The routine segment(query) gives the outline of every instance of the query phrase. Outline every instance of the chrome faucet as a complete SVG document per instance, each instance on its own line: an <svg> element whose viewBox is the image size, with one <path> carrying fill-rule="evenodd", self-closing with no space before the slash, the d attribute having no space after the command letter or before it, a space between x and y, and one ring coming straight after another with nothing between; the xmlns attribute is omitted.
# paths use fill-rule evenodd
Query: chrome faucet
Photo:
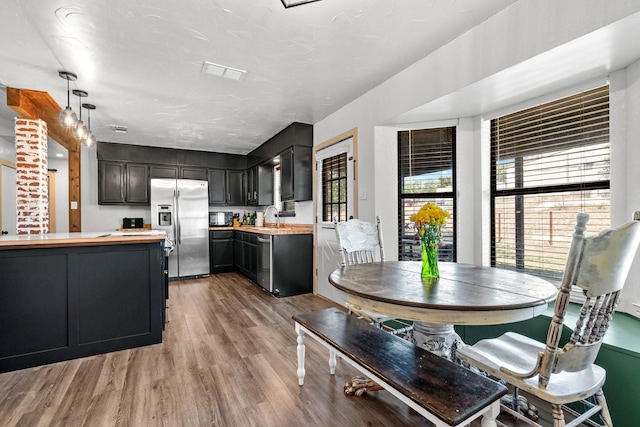
<svg viewBox="0 0 640 427"><path fill-rule="evenodd" d="M264 213L265 221L266 221L267 214L270 209L273 209L275 212L276 228L280 228L280 219L279 212L276 206L274 205L269 205L264 209Z"/></svg>

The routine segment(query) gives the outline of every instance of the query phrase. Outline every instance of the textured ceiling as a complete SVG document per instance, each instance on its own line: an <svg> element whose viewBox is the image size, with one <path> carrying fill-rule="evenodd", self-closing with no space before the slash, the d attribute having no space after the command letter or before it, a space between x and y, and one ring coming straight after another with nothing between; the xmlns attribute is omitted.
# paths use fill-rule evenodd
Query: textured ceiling
<svg viewBox="0 0 640 427"><path fill-rule="evenodd" d="M70 86L90 93L83 101L95 104L97 108L91 115L91 127L98 140L134 144L246 154L292 122L315 123L454 38L510 5L514 0L324 0L285 10L280 0L114 0L108 1L6 0L0 15L0 85L49 92L63 108L66 104L66 81L58 77L58 70L73 71L79 79ZM205 60L248 72L241 81L233 81L200 72ZM4 101L0 107L0 138L13 141L13 114ZM112 125L129 127L126 134L112 132ZM71 106L77 113L79 99L72 96Z"/></svg>

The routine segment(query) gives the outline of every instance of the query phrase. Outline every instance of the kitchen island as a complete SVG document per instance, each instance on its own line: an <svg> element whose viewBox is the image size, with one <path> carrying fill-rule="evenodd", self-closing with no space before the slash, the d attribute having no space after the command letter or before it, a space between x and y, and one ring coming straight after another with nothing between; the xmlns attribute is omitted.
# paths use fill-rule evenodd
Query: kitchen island
<svg viewBox="0 0 640 427"><path fill-rule="evenodd" d="M163 319L165 307L164 266L164 234L152 231L139 233L114 232L94 233L67 233L0 237L0 372L4 372L66 360L162 342Z"/></svg>

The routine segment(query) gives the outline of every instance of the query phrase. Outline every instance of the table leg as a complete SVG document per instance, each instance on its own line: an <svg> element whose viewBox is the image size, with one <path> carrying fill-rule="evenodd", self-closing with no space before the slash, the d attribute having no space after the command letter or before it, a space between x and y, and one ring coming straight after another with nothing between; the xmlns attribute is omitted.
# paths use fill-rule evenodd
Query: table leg
<svg viewBox="0 0 640 427"><path fill-rule="evenodd" d="M456 348L463 343L460 337L455 331L453 325L445 324L435 324L423 322L414 322L413 337L416 345L434 354L452 361L458 361L455 356Z"/></svg>

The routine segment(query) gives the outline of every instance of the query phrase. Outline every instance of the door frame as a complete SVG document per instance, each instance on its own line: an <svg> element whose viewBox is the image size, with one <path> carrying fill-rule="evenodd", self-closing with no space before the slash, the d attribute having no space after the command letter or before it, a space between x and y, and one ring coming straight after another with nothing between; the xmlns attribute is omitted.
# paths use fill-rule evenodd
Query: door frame
<svg viewBox="0 0 640 427"><path fill-rule="evenodd" d="M49 169L48 172L48 203L49 229L48 233L56 233L56 175L56 171Z"/></svg>
<svg viewBox="0 0 640 427"><path fill-rule="evenodd" d="M15 170L16 168L16 164L7 160L0 158L0 167L2 166L6 166ZM1 172L0 174L0 204L1 206L2 196L2 190L3 186L2 185L2 179L3 174ZM0 209L0 226L2 223L2 209Z"/></svg>
<svg viewBox="0 0 640 427"><path fill-rule="evenodd" d="M353 190L354 196L358 194L358 128L356 127L321 143L313 146L312 155L312 163L317 166L317 152L347 139L352 138L353 154ZM313 294L318 295L318 282L317 278L318 274L317 256L318 242L318 235L317 228L318 224L317 205L318 201L316 196L318 183L317 180L317 171L314 165L314 172L312 175L313 213L314 219L313 223L314 227L313 260L313 267L314 271L313 278ZM353 214L356 219L358 216L358 197L354 197L353 204Z"/></svg>

